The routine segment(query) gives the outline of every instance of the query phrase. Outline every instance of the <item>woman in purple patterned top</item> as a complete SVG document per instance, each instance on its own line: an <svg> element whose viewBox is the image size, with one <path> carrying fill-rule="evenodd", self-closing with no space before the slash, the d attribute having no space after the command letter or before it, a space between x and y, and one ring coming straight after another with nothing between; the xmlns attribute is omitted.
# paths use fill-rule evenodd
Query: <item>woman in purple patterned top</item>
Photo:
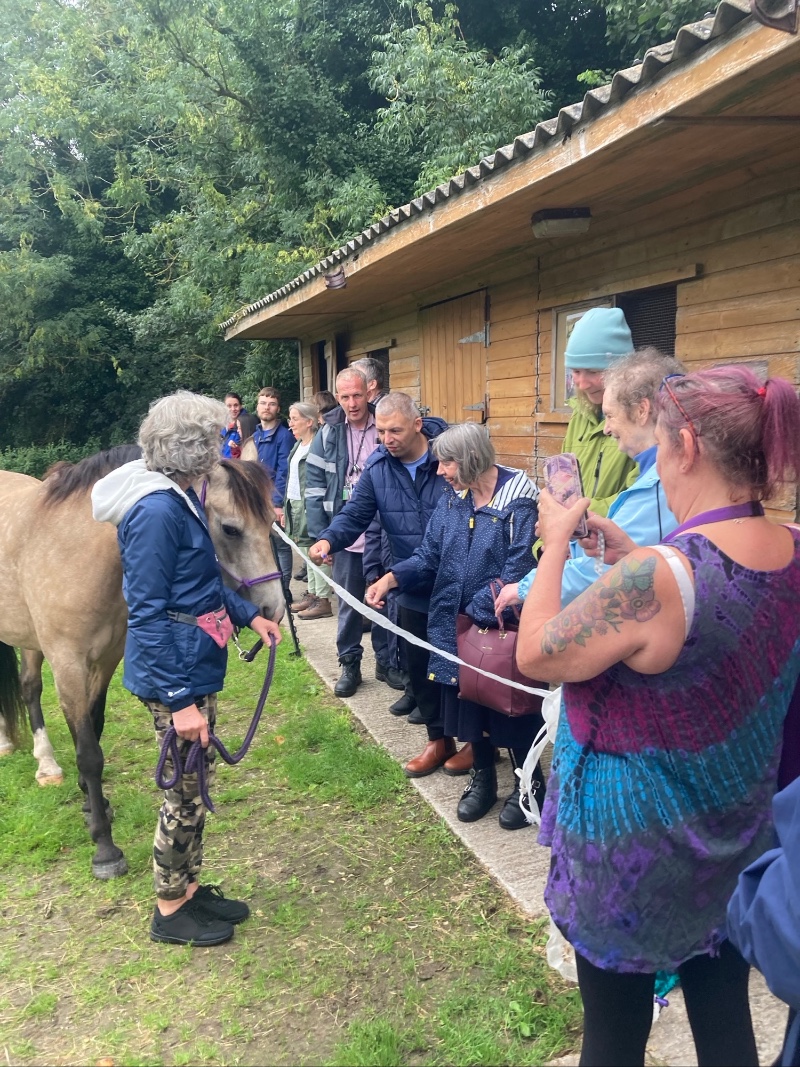
<svg viewBox="0 0 800 1067"><path fill-rule="evenodd" d="M539 524L546 548L521 618L517 663L532 678L564 682L564 705L539 839L553 848L545 900L558 927L575 948L585 1016L581 1065L642 1064L651 1022L655 971L679 971L700 1065L758 1063L747 998L748 965L725 937L725 911L739 873L772 844L771 799L775 789L785 714L800 672L800 530L770 523L760 503L800 475L800 403L790 383L772 378L764 385L745 367L723 367L665 379L659 398L658 469L670 508L681 524L665 545L632 551L564 610L560 612L561 577L570 537L588 500L567 511L542 493Z"/></svg>

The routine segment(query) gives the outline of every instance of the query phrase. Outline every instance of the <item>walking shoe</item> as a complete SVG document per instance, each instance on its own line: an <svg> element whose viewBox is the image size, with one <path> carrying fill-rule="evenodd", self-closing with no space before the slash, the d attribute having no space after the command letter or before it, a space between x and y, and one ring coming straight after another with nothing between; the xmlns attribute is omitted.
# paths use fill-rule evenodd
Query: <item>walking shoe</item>
<svg viewBox="0 0 800 1067"><path fill-rule="evenodd" d="M303 582L307 581L308 574L306 566L301 566L293 575L293 579L297 581Z"/></svg>
<svg viewBox="0 0 800 1067"><path fill-rule="evenodd" d="M473 768L473 758L472 745L467 742L454 756L447 760L443 766L444 773L453 776L458 776L466 774Z"/></svg>
<svg viewBox="0 0 800 1067"><path fill-rule="evenodd" d="M234 928L231 923L212 917L199 902L190 899L175 912L168 916L163 916L156 905L151 925L150 934L151 939L158 942L206 947L225 943L233 937Z"/></svg>
<svg viewBox="0 0 800 1067"><path fill-rule="evenodd" d="M457 815L460 822L474 822L485 816L497 800L497 784L496 771L494 766L470 771L470 780L458 804Z"/></svg>
<svg viewBox="0 0 800 1067"><path fill-rule="evenodd" d="M412 725L424 725L425 721L420 710L417 706L408 714L407 722Z"/></svg>
<svg viewBox="0 0 800 1067"><path fill-rule="evenodd" d="M527 820L520 806L520 795L519 779L517 778L517 783L514 790L506 800L498 819L500 827L506 830L516 830L531 825ZM543 780L535 779L532 783L532 791L540 813L542 808L546 792L546 787ZM526 810L530 811L527 795L521 800Z"/></svg>
<svg viewBox="0 0 800 1067"><path fill-rule="evenodd" d="M407 678L403 672L394 667L385 665L376 660L375 676L377 681L385 682L391 688L401 691L405 690Z"/></svg>
<svg viewBox="0 0 800 1067"><path fill-rule="evenodd" d="M392 704L389 708L390 713L395 716L400 716L407 715L417 707L416 700L409 684L405 686L405 694Z"/></svg>
<svg viewBox="0 0 800 1067"><path fill-rule="evenodd" d="M432 773L456 752L454 738L444 737L434 741L428 741L420 755L409 761L404 768L405 775L413 778L426 776Z"/></svg>
<svg viewBox="0 0 800 1067"><path fill-rule="evenodd" d="M213 918L235 925L242 922L250 916L250 909L245 902L233 899L226 898L218 886L202 885L196 890L191 899L201 906L206 913Z"/></svg>
<svg viewBox="0 0 800 1067"><path fill-rule="evenodd" d="M297 614L297 619L307 620L311 620L331 617L333 613L329 598L315 598L312 604Z"/></svg>
<svg viewBox="0 0 800 1067"><path fill-rule="evenodd" d="M300 600L292 604L290 610L294 613L298 613L312 607L317 602L317 597L313 594L307 591Z"/></svg>
<svg viewBox="0 0 800 1067"><path fill-rule="evenodd" d="M340 662L342 673L334 688L334 695L341 697L349 697L355 694L357 688L362 682L362 678L359 659L355 656L351 655L340 658Z"/></svg>

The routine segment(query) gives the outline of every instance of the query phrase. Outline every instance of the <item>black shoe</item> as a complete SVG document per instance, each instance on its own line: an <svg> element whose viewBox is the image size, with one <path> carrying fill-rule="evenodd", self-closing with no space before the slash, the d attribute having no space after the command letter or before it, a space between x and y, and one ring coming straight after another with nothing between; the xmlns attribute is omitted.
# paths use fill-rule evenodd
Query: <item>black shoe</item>
<svg viewBox="0 0 800 1067"><path fill-rule="evenodd" d="M405 691L407 679L403 672L394 667L388 666L376 661L375 677L377 681L385 682L389 687L401 691Z"/></svg>
<svg viewBox="0 0 800 1067"><path fill-rule="evenodd" d="M307 581L308 574L306 566L302 566L293 576L294 580L303 582Z"/></svg>
<svg viewBox="0 0 800 1067"><path fill-rule="evenodd" d="M414 710L417 706L416 700L411 691L409 686L406 685L404 695L392 704L389 708L391 714L399 717L408 714Z"/></svg>
<svg viewBox="0 0 800 1067"><path fill-rule="evenodd" d="M349 697L355 694L357 688L362 682L362 678L360 666L360 660L354 656L347 656L340 660L342 671L341 675L334 688L334 694L339 697Z"/></svg>
<svg viewBox="0 0 800 1067"><path fill-rule="evenodd" d="M220 888L216 886L203 885L198 888L191 899L201 906L206 913L213 918L235 925L242 922L250 916L250 910L246 902L226 898Z"/></svg>
<svg viewBox="0 0 800 1067"><path fill-rule="evenodd" d="M206 947L225 943L233 937L234 929L232 924L213 917L198 903L193 900L189 900L170 916L163 916L156 906L150 930L151 939L158 942Z"/></svg>
<svg viewBox="0 0 800 1067"><path fill-rule="evenodd" d="M530 825L527 820L520 806L520 791L518 784L506 800L499 816L499 823L500 827L506 830L517 830ZM524 806L528 808L527 799Z"/></svg>
<svg viewBox="0 0 800 1067"><path fill-rule="evenodd" d="M412 725L424 725L425 721L422 716L420 709L417 707L411 711L407 718L407 722Z"/></svg>
<svg viewBox="0 0 800 1067"><path fill-rule="evenodd" d="M496 771L494 765L488 768L470 771L470 780L458 804L457 815L460 822L474 822L485 816L497 800L497 784Z"/></svg>

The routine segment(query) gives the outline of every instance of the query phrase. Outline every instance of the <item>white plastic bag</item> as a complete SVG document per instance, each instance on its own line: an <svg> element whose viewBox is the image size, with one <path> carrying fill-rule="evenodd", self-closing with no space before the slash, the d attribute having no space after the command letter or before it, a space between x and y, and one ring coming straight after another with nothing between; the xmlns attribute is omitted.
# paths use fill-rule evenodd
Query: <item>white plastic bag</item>
<svg viewBox="0 0 800 1067"><path fill-rule="evenodd" d="M550 932L546 948L547 963L560 973L565 980L576 983L578 979L574 947L563 937L551 918L550 923Z"/></svg>
<svg viewBox="0 0 800 1067"><path fill-rule="evenodd" d="M547 744L554 744L558 726L562 690L560 686L545 697L542 703L542 713L544 724L537 734L521 769L517 768L515 772L520 779L520 807L529 824L541 825L541 814L532 787L533 777L538 763Z"/></svg>

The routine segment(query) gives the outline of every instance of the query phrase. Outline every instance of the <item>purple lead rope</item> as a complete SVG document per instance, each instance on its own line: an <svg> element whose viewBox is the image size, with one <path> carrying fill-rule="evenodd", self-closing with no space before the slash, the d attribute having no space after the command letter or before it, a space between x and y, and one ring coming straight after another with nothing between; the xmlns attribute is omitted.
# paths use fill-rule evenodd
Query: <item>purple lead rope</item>
<svg viewBox="0 0 800 1067"><path fill-rule="evenodd" d="M193 742L182 765L178 736L172 725L165 734L155 774L155 782L160 789L167 790L175 788L184 774L197 773L198 791L204 805L208 810L214 812L215 808L208 792L205 755L200 740ZM224 761L231 766L241 762L252 744L269 692L273 678L276 658L276 642L274 636L270 635L270 652L267 670L253 718L241 747L235 754L231 755L218 737L209 728L209 746L214 746ZM164 777L166 762L170 756L173 764L173 775L169 780Z"/></svg>

